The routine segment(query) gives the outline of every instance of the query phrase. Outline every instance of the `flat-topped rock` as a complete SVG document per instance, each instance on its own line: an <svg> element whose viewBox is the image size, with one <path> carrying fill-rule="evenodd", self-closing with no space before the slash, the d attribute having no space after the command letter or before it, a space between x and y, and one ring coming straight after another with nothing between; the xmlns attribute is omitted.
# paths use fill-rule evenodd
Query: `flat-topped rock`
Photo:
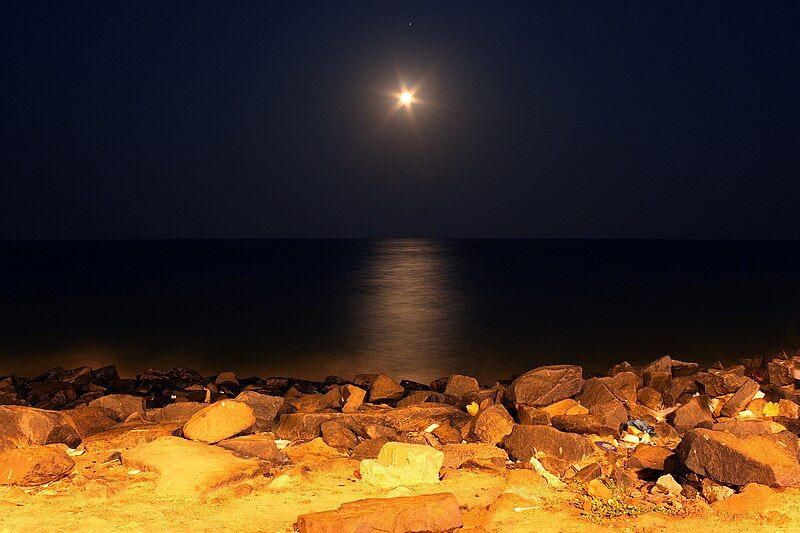
<svg viewBox="0 0 800 533"><path fill-rule="evenodd" d="M262 466L256 461L239 458L229 451L219 447L171 436L161 437L122 453L122 462L127 468L149 471L159 474L156 492L159 496L170 497L196 497L217 489L255 477L262 472Z"/></svg>
<svg viewBox="0 0 800 533"><path fill-rule="evenodd" d="M700 428L690 430L686 433L677 449L676 454L683 464L692 471L726 485L741 486L751 483L780 487L800 485L800 464L798 460L798 438L787 431L766 435L751 434L741 437L728 432Z"/></svg>
<svg viewBox="0 0 800 533"><path fill-rule="evenodd" d="M221 400L204 408L193 415L183 427L183 433L186 438L208 443L214 443L234 436L253 426L256 420L252 409L247 405L241 402L233 400Z"/></svg>
<svg viewBox="0 0 800 533"><path fill-rule="evenodd" d="M411 444L396 442L389 442L384 444L375 460L369 459L362 460L360 464L360 472L362 480L369 485L384 489L389 489L399 486L439 483L439 472L443 463L444 453L427 445Z"/></svg>
<svg viewBox="0 0 800 533"><path fill-rule="evenodd" d="M592 453L592 448L587 439L581 435L562 432L550 426L536 425L515 425L511 433L505 440L503 446L513 460L528 461L539 452L551 457L573 463L579 462L583 457Z"/></svg>
<svg viewBox="0 0 800 533"><path fill-rule="evenodd" d="M300 533L385 532L390 533L424 532L437 533L450 532L463 525L461 513L458 502L451 493L436 494L391 498L379 498L360 500L346 503L335 510L308 514L299 516L296 526Z"/></svg>
<svg viewBox="0 0 800 533"><path fill-rule="evenodd" d="M550 365L536 368L516 378L506 391L506 398L513 403L524 404L536 407L543 407L573 396L580 392L584 383L582 376L582 367L574 365Z"/></svg>

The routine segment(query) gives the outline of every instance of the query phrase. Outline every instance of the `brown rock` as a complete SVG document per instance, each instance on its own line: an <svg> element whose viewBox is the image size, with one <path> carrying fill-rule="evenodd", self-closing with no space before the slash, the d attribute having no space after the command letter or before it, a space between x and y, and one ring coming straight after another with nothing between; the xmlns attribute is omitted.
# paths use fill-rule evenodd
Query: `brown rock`
<svg viewBox="0 0 800 533"><path fill-rule="evenodd" d="M674 456L673 452L667 448L663 447L640 444L636 448L627 463L627 467L634 470L652 470L661 471L665 470L665 462Z"/></svg>
<svg viewBox="0 0 800 533"><path fill-rule="evenodd" d="M162 436L171 436L180 431L181 424L127 423L85 438L81 445L88 453L97 452L118 451L131 449Z"/></svg>
<svg viewBox="0 0 800 533"><path fill-rule="evenodd" d="M458 427L472 418L467 414L454 406L435 403L424 403L402 408L377 408L369 410L360 410L354 413L294 413L282 415L278 426L274 432L281 438L291 440L310 440L320 435L320 427L322 423L331 420L335 420L349 427L373 425L383 425L402 432L411 431L421 431L435 423L440 424L449 423Z"/></svg>
<svg viewBox="0 0 800 533"><path fill-rule="evenodd" d="M474 420L472 428L472 433L482 442L498 445L511 431L514 425L514 420L503 406L498 404L494 404L478 412Z"/></svg>
<svg viewBox="0 0 800 533"><path fill-rule="evenodd" d="M683 403L696 393L698 389L697 383L693 376L683 376L672 379L668 388L663 391L662 397L665 405L671 406L677 404Z"/></svg>
<svg viewBox="0 0 800 533"><path fill-rule="evenodd" d="M721 413L722 416L733 417L745 408L759 390L759 384L750 378L745 378L744 382L737 391L725 404L722 408Z"/></svg>
<svg viewBox="0 0 800 533"><path fill-rule="evenodd" d="M760 420L725 420L713 423L709 422L702 423L700 427L717 431L724 431L740 437L755 435L770 435L782 432L786 430L784 426L771 420L762 419Z"/></svg>
<svg viewBox="0 0 800 533"><path fill-rule="evenodd" d="M275 428L277 415L285 401L284 397L267 395L252 391L244 391L234 399L245 404L251 409L255 417L255 429L262 432L267 431L271 431Z"/></svg>
<svg viewBox="0 0 800 533"><path fill-rule="evenodd" d="M621 372L611 377L605 377L600 379L614 395L618 400L624 403L637 403L637 389L641 388L643 380L639 375L634 372Z"/></svg>
<svg viewBox="0 0 800 533"><path fill-rule="evenodd" d="M342 412L355 412L364 403L366 396L366 391L354 385L349 384L342 386L342 396L345 402L342 408Z"/></svg>
<svg viewBox="0 0 800 533"><path fill-rule="evenodd" d="M349 458L360 461L364 459L375 459L377 458L382 447L389 441L385 439L369 439L361 442L354 448Z"/></svg>
<svg viewBox="0 0 800 533"><path fill-rule="evenodd" d="M713 416L708 406L708 397L703 395L693 398L686 403L679 407L670 415L669 420L671 424L680 435L684 432L697 426L704 421L713 421Z"/></svg>
<svg viewBox="0 0 800 533"><path fill-rule="evenodd" d="M517 414L520 424L535 425L550 425L550 417L544 409L529 406L522 404L517 404Z"/></svg>
<svg viewBox="0 0 800 533"><path fill-rule="evenodd" d="M711 369L706 373L700 373L695 376L696 380L707 395L714 397L732 393L738 390L747 379L744 375L744 366L738 365L725 370Z"/></svg>
<svg viewBox="0 0 800 533"><path fill-rule="evenodd" d="M671 369L673 377L674 378L686 376L691 376L695 374L699 371L699 365L694 362L685 362L673 359L671 359Z"/></svg>
<svg viewBox="0 0 800 533"><path fill-rule="evenodd" d="M661 409L664 405L662 394L658 391L650 387L645 387L638 389L637 398L638 403L656 411Z"/></svg>
<svg viewBox="0 0 800 533"><path fill-rule="evenodd" d="M594 462L587 465L577 471L574 475L572 479L578 482L587 483L602 476L602 469L599 463Z"/></svg>
<svg viewBox="0 0 800 533"><path fill-rule="evenodd" d="M404 398L396 403L396 407L407 407L424 403L442 403L444 399L444 395L434 391L423 391L412 391Z"/></svg>
<svg viewBox="0 0 800 533"><path fill-rule="evenodd" d="M793 366L793 361L788 359L772 359L767 365L767 379L768 383L778 386L792 385L794 381L792 370Z"/></svg>
<svg viewBox="0 0 800 533"><path fill-rule="evenodd" d="M576 398L582 405L588 408L594 405L599 404L611 403L617 400L616 396L611 392L604 382L599 378L589 378L585 383L580 393Z"/></svg>
<svg viewBox="0 0 800 533"><path fill-rule="evenodd" d="M460 431L453 427L450 423L441 425L432 431L432 434L443 444L457 444L461 443L463 439Z"/></svg>
<svg viewBox="0 0 800 533"><path fill-rule="evenodd" d="M482 443L468 443L466 444L448 444L444 446L442 450L444 454L443 468L459 468L469 463L480 464L488 464L496 468L502 468L508 460L508 454L502 449L490 444Z"/></svg>
<svg viewBox="0 0 800 533"><path fill-rule="evenodd" d="M769 487L759 484L753 483L745 486L740 493L731 495L711 505L715 511L731 515L738 515L760 513L764 513L785 506L785 498Z"/></svg>
<svg viewBox="0 0 800 533"><path fill-rule="evenodd" d="M771 486L792 486L800 483L800 464L797 457L798 447L798 439L787 431L771 435L749 435L745 437L739 437L731 433L706 429L692 429L687 432L677 450L676 454L683 464L692 471L702 476L710 477L716 482L728 485L741 486L751 483L758 483Z"/></svg>
<svg viewBox="0 0 800 533"><path fill-rule="evenodd" d="M257 459L268 463L272 466L278 466L286 462L286 457L283 451L278 449L274 440L269 434L259 433L247 435L224 440L217 443L216 445L231 451L235 455L239 457L251 459Z"/></svg>
<svg viewBox="0 0 800 533"><path fill-rule="evenodd" d="M100 397L91 401L88 405L105 408L114 413L115 418L118 422L122 422L132 415L138 415L144 418L145 408L145 399L142 397L120 394L113 394Z"/></svg>
<svg viewBox="0 0 800 533"><path fill-rule="evenodd" d="M528 461L539 452L558 459L562 459L570 463L579 462L583 457L592 453L592 447L585 438L576 434L562 432L552 427L539 425L515 425L511 433L504 441L503 447L509 454L512 459L524 461Z"/></svg>
<svg viewBox="0 0 800 533"><path fill-rule="evenodd" d="M209 405L201 402L191 402L187 401L174 403L158 409L147 409L147 418L157 423L176 423L185 424L195 414Z"/></svg>
<svg viewBox="0 0 800 533"><path fill-rule="evenodd" d="M550 405L541 408L541 410L545 412L549 418L554 416L570 414L588 414L588 409L580 404L574 399L569 398L554 403Z"/></svg>
<svg viewBox="0 0 800 533"><path fill-rule="evenodd" d="M62 411L76 429L82 439L95 434L109 429L117 424L113 413L101 407L82 405L74 409Z"/></svg>
<svg viewBox="0 0 800 533"><path fill-rule="evenodd" d="M251 408L244 403L233 400L221 400L199 411L189 419L183 427L183 435L189 439L209 443L214 443L229 438L242 432L254 425L256 420Z"/></svg>
<svg viewBox="0 0 800 533"><path fill-rule="evenodd" d="M392 498L382 498L359 500L343 504L337 510L313 513L299 516L296 526L300 533L340 533L348 531L359 532L379 531L393 533L418 532L449 532L463 525L459 504L455 497L448 493Z"/></svg>
<svg viewBox="0 0 800 533"><path fill-rule="evenodd" d="M552 365L537 368L526 373L515 379L506 391L506 398L513 403L535 406L546 406L556 402L576 395L583 388L582 368L574 365Z"/></svg>
<svg viewBox="0 0 800 533"><path fill-rule="evenodd" d="M72 469L75 463L64 451L54 446L45 446L34 445L30 446L0 451L0 485L18 485L29 486L45 484L62 478Z"/></svg>
<svg viewBox="0 0 800 533"><path fill-rule="evenodd" d="M785 399L780 399L778 403L779 416L788 418L792 419L796 419L800 414L800 405L799 405L793 401Z"/></svg>
<svg viewBox="0 0 800 533"><path fill-rule="evenodd" d="M320 428L324 442L330 446L340 450L352 450L358 443L358 439L355 433L336 421L329 421L321 424Z"/></svg>
<svg viewBox="0 0 800 533"><path fill-rule="evenodd" d="M81 442L81 437L69 418L62 413L22 406L9 405L0 407L0 450L7 448L35 444L40 445L62 443L74 448Z"/></svg>
<svg viewBox="0 0 800 533"><path fill-rule="evenodd" d="M652 370L643 372L643 383L645 386L653 388L663 393L665 391L671 387L672 377L671 371L662 371Z"/></svg>
<svg viewBox="0 0 800 533"><path fill-rule="evenodd" d="M472 392L476 392L480 389L480 385L475 378L462 375L454 374L449 377L444 391L445 395L452 396L461 400L466 395Z"/></svg>
<svg viewBox="0 0 800 533"><path fill-rule="evenodd" d="M399 400L403 397L405 390L401 385L385 374L381 373L373 381L369 389L369 401L373 403L383 401Z"/></svg>
<svg viewBox="0 0 800 533"><path fill-rule="evenodd" d="M619 431L619 425L608 426L603 416L592 414L583 414L581 415L564 415L556 416L551 419L551 425L558 430L570 433L605 435L616 435Z"/></svg>

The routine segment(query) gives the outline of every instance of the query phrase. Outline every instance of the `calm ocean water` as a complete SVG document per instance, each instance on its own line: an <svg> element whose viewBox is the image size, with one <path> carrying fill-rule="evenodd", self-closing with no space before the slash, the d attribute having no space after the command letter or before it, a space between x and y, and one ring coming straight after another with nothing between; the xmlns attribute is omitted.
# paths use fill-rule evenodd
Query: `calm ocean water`
<svg viewBox="0 0 800 533"><path fill-rule="evenodd" d="M384 371L395 377L425 381L454 372L468 373L488 382L544 364L569 361L600 372L619 361L643 362L665 354L708 363L800 347L800 242L664 241L451 240L404 239L398 240L114 241L0 243L0 374L32 375L57 364L66 366L116 364L122 373L131 375L150 367L190 366L208 374L231 369L241 375L292 376L319 379L331 374L349 377L356 373Z"/></svg>

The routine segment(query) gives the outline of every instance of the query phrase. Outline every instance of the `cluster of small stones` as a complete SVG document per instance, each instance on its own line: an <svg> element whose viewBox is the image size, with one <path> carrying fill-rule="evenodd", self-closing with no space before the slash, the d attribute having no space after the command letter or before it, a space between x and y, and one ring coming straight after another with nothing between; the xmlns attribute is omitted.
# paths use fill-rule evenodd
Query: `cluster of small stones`
<svg viewBox="0 0 800 533"><path fill-rule="evenodd" d="M487 387L470 376L454 375L425 384L395 380L384 374L357 375L352 381L333 376L319 382L288 378L240 378L230 371L208 378L191 369L149 370L133 379L120 378L115 367L65 369L58 367L32 379L14 375L0 379L0 484L37 485L54 481L70 475L75 455L113 441L117 459L129 467L155 471L170 482L162 485L186 495L212 490L249 476L269 475L317 444L359 461L361 481L384 490L424 483L435 483L457 469L479 469L505 475L521 469L556 488L569 487L583 494L582 505L587 512L613 501L620 509L653 506L678 512L692 501L718 502L753 484L775 487L800 486L800 402L795 385L795 361L784 355L773 358L746 359L733 366L701 369L698 364L663 357L641 368L619 363L605 375L590 374L573 365L544 366ZM424 526L432 531L448 531L460 526L460 512L454 499L436 495L383 500L300 517L297 526L302 531L317 531L320 523L338 523L343 530L368 524L387 530L402 530L405 519L424 520L426 509L438 509ZM188 476L193 456L208 472ZM123 437L130 429L138 429L135 439ZM273 482L276 489L287 480L280 475ZM193 478L182 485L180 476Z"/></svg>

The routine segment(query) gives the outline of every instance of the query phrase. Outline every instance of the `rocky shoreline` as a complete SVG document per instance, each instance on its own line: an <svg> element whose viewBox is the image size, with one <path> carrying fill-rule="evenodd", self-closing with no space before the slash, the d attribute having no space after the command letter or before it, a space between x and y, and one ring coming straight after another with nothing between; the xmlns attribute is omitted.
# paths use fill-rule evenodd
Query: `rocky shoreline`
<svg viewBox="0 0 800 533"><path fill-rule="evenodd" d="M665 357L639 368L623 362L604 375L591 375L574 365L543 366L489 387L466 375L454 375L425 384L395 380L384 374L357 375L352 381L333 376L319 382L288 378L242 378L229 371L207 378L190 369L149 370L133 378L121 379L114 367L53 369L35 378L0 377L0 500L21 508L41 494L68 496L117 484L123 491L133 477L149 486L147 498L176 500L241 499L304 491L303 482L316 474L337 479L335 499L310 499L291 518L289 527L303 532L364 530L401 531L505 530L528 519L518 509L540 509L543 501L568 501L574 516L600 521L634 519L655 514L673 519L754 504L786 488L800 486L800 408L794 359L783 353L780 357L747 359L734 366L706 368ZM501 521L497 511L508 498L519 504ZM454 495L471 483L476 492L474 503ZM21 522L2 522L0 526L16 531ZM486 506L481 491L495 495ZM450 484L463 486L450 492L440 490Z"/></svg>

